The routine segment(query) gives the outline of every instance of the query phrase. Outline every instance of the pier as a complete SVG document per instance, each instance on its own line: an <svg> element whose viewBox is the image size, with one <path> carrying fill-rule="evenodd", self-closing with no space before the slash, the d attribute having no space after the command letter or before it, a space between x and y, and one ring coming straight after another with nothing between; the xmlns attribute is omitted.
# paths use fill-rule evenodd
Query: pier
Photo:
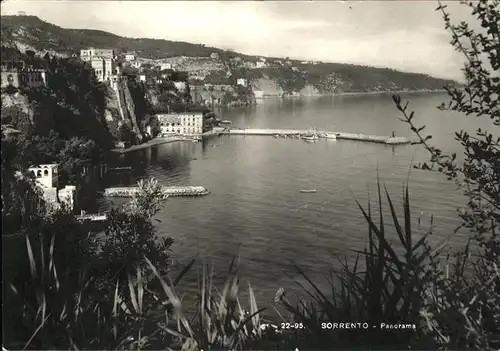
<svg viewBox="0 0 500 351"><path fill-rule="evenodd" d="M209 195L210 191L202 186L163 186L162 189L163 194L172 197L202 196ZM131 197L135 195L140 189L139 187L114 187L110 188L105 188L103 195L109 197Z"/></svg>
<svg viewBox="0 0 500 351"><path fill-rule="evenodd" d="M321 135L334 134L337 139L354 140L359 141L381 143L391 145L395 145L410 144L412 141L404 137L379 136L355 133L334 132L328 131L319 131L315 131L321 139ZM273 129L238 129L235 128L231 129L227 129L219 134L226 135L271 136L275 135L286 136L301 136L312 133L310 130Z"/></svg>

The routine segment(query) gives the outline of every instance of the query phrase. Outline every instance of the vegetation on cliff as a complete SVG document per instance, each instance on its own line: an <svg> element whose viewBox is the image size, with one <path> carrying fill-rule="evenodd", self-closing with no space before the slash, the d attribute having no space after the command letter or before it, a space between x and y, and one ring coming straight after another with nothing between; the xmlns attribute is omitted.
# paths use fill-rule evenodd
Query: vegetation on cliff
<svg viewBox="0 0 500 351"><path fill-rule="evenodd" d="M62 175L69 175L85 162L97 162L113 147L114 139L108 129L104 116L106 105L106 87L97 81L91 69L77 59L51 57L47 54L42 59L31 52L25 54L12 52L10 56L2 55L2 66L18 66L27 65L47 71L47 85L35 88L2 89L2 124L9 124L23 132L22 136L10 142L21 144L19 157L23 162L23 166L55 162L62 163Z"/></svg>

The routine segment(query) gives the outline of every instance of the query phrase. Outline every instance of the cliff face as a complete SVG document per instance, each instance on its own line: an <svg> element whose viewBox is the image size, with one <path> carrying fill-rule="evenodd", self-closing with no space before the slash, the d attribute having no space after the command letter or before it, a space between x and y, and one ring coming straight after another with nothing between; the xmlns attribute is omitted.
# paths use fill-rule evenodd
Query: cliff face
<svg viewBox="0 0 500 351"><path fill-rule="evenodd" d="M138 122L136 114L136 108L128 86L126 81L120 81L119 83L120 88L123 92L123 96L125 104L122 108L127 110L129 120L132 126L132 129L139 141L142 141L143 137Z"/></svg>
<svg viewBox="0 0 500 351"><path fill-rule="evenodd" d="M11 94L5 92L1 94L1 108L2 124L10 124L15 128L27 133L34 130L40 133L45 134L55 128L54 107L50 102L42 101L30 101L28 97L19 92Z"/></svg>
<svg viewBox="0 0 500 351"><path fill-rule="evenodd" d="M126 78L119 81L111 83L108 89L108 98L106 102L106 112L105 110L106 121L112 133L117 137L118 128L123 124L130 126L138 141L142 141L143 137L138 120L145 116L137 116L136 101L134 100L127 83Z"/></svg>
<svg viewBox="0 0 500 351"><path fill-rule="evenodd" d="M264 76L264 78L259 79L251 83L256 98L269 96L270 97L280 96L285 92L274 80L267 76Z"/></svg>

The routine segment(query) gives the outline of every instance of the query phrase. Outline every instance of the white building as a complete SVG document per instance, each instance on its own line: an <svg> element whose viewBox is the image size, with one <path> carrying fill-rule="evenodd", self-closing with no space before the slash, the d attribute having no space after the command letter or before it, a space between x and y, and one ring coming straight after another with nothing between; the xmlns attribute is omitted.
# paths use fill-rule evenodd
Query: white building
<svg viewBox="0 0 500 351"><path fill-rule="evenodd" d="M117 69L116 61L110 58L98 57L92 57L90 62L96 76L98 80L102 82L110 80L112 75L116 74L116 67Z"/></svg>
<svg viewBox="0 0 500 351"><path fill-rule="evenodd" d="M116 61L115 53L113 49L102 49L88 48L80 51L80 59L85 62L89 62L94 70L96 76L99 81L106 81L110 80L111 76L116 73L114 72L117 66Z"/></svg>
<svg viewBox="0 0 500 351"><path fill-rule="evenodd" d="M141 74L140 76L139 74L139 81L142 82L146 82L146 78L147 79L145 74Z"/></svg>
<svg viewBox="0 0 500 351"><path fill-rule="evenodd" d="M165 136L168 135L199 135L203 134L204 120L204 113L200 112L185 112L181 113L156 114L159 123L160 129L160 133Z"/></svg>
<svg viewBox="0 0 500 351"><path fill-rule="evenodd" d="M259 61L257 62L256 63L255 68L262 68L266 67L266 62L264 61Z"/></svg>
<svg viewBox="0 0 500 351"><path fill-rule="evenodd" d="M160 70L162 71L167 70L172 70L172 64L170 63L162 63L160 66Z"/></svg>
<svg viewBox="0 0 500 351"><path fill-rule="evenodd" d="M254 95L256 99L263 99L264 97L264 91L260 90L254 90Z"/></svg>
<svg viewBox="0 0 500 351"><path fill-rule="evenodd" d="M211 53L210 55L210 58L214 60L218 60L219 58L219 54L214 52L215 53Z"/></svg>
<svg viewBox="0 0 500 351"><path fill-rule="evenodd" d="M137 68L137 69L141 68L142 64L141 62L135 61L133 62L132 63L132 67Z"/></svg>
<svg viewBox="0 0 500 351"><path fill-rule="evenodd" d="M80 59L84 61L91 61L93 57L97 57L106 58L114 60L115 58L115 54L113 49L103 49L87 48L89 49L84 49L80 51Z"/></svg>
<svg viewBox="0 0 500 351"><path fill-rule="evenodd" d="M58 180L58 164L43 164L38 166L33 166L28 169L34 177L38 186L42 189L46 202L56 208L59 208L64 205L69 211L73 211L75 209L76 191L76 186L68 185L63 188L58 190L59 185Z"/></svg>
<svg viewBox="0 0 500 351"><path fill-rule="evenodd" d="M33 166L28 169L32 174L35 178L37 182L41 187L45 188L49 188L58 187L58 164L43 164L39 166Z"/></svg>
<svg viewBox="0 0 500 351"><path fill-rule="evenodd" d="M127 53L125 56L125 60L129 62L135 61L136 59L136 55L133 53Z"/></svg>
<svg viewBox="0 0 500 351"><path fill-rule="evenodd" d="M247 80L243 78L239 78L238 80L237 78L237 85L246 86L247 86Z"/></svg>
<svg viewBox="0 0 500 351"><path fill-rule="evenodd" d="M174 82L174 85L179 92L185 92L187 88L186 82L182 81L177 81L179 82Z"/></svg>

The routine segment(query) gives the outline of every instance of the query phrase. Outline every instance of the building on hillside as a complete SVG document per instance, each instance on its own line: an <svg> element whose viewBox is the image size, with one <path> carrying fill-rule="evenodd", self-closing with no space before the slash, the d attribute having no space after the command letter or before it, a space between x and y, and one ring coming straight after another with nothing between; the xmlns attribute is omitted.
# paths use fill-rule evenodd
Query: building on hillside
<svg viewBox="0 0 500 351"><path fill-rule="evenodd" d="M293 70L291 71L298 72L299 71L298 67L295 67L295 66L291 68Z"/></svg>
<svg viewBox="0 0 500 351"><path fill-rule="evenodd" d="M255 68L265 68L266 66L266 62L264 61L258 61L257 63L256 61Z"/></svg>
<svg viewBox="0 0 500 351"><path fill-rule="evenodd" d="M260 90L254 90L254 95L256 99L260 99L264 98L264 91Z"/></svg>
<svg viewBox="0 0 500 351"><path fill-rule="evenodd" d="M266 58L262 57L260 57L259 60L260 62L264 62L265 63L267 61Z"/></svg>
<svg viewBox="0 0 500 351"><path fill-rule="evenodd" d="M179 92L185 92L187 90L187 86L186 82L182 81L177 81L172 83L174 83L174 85Z"/></svg>
<svg viewBox="0 0 500 351"><path fill-rule="evenodd" d="M113 49L101 49L90 48L86 49L82 49L80 52L80 59L87 62L91 61L93 57L99 57L106 58L114 60L115 58L115 53Z"/></svg>
<svg viewBox="0 0 500 351"><path fill-rule="evenodd" d="M25 87L38 88L42 86L47 86L47 74L46 70L42 69L35 69L30 67L24 68L19 69L15 67L2 66L1 71L1 88L11 86L15 88L21 88Z"/></svg>
<svg viewBox="0 0 500 351"><path fill-rule="evenodd" d="M160 66L160 70L162 71L167 70L172 70L172 64L170 63L162 63Z"/></svg>
<svg viewBox="0 0 500 351"><path fill-rule="evenodd" d="M43 164L38 166L31 166L28 170L35 179L37 184L42 190L45 200L54 207L57 208L64 206L71 212L75 210L76 194L76 186L68 185L61 189L59 189L58 170L58 164Z"/></svg>
<svg viewBox="0 0 500 351"><path fill-rule="evenodd" d="M256 63L251 61L245 61L243 64L244 67L249 69L253 69L256 68Z"/></svg>
<svg viewBox="0 0 500 351"><path fill-rule="evenodd" d="M240 85L246 87L247 85L247 80L243 78L239 78L238 80L237 78L237 85Z"/></svg>
<svg viewBox="0 0 500 351"><path fill-rule="evenodd" d="M136 60L136 56L135 53L129 53L125 54L125 60L129 62L131 62Z"/></svg>
<svg viewBox="0 0 500 351"><path fill-rule="evenodd" d="M117 73L115 71L117 67L116 57L113 49L102 49L88 48L80 51L80 58L82 61L90 63L93 69L98 80L102 82L110 80L112 75Z"/></svg>
<svg viewBox="0 0 500 351"><path fill-rule="evenodd" d="M144 74L140 74L138 77L140 82L146 82L147 78L148 77Z"/></svg>
<svg viewBox="0 0 500 351"><path fill-rule="evenodd" d="M142 64L142 63L138 61L135 61L131 63L132 67L139 69L141 68Z"/></svg>
<svg viewBox="0 0 500 351"><path fill-rule="evenodd" d="M184 112L182 113L178 113L156 114L160 127L160 132L162 136L175 135L188 135L197 136L204 133L205 114L201 112Z"/></svg>
<svg viewBox="0 0 500 351"><path fill-rule="evenodd" d="M113 59L102 57L93 57L90 62L93 69L98 80L102 82L111 80L111 76L117 73L117 65L115 60Z"/></svg>
<svg viewBox="0 0 500 351"><path fill-rule="evenodd" d="M233 62L241 62L242 61L241 57L237 56L231 59Z"/></svg>
<svg viewBox="0 0 500 351"><path fill-rule="evenodd" d="M219 54L215 52L210 54L210 58L214 60L218 60L219 58Z"/></svg>

